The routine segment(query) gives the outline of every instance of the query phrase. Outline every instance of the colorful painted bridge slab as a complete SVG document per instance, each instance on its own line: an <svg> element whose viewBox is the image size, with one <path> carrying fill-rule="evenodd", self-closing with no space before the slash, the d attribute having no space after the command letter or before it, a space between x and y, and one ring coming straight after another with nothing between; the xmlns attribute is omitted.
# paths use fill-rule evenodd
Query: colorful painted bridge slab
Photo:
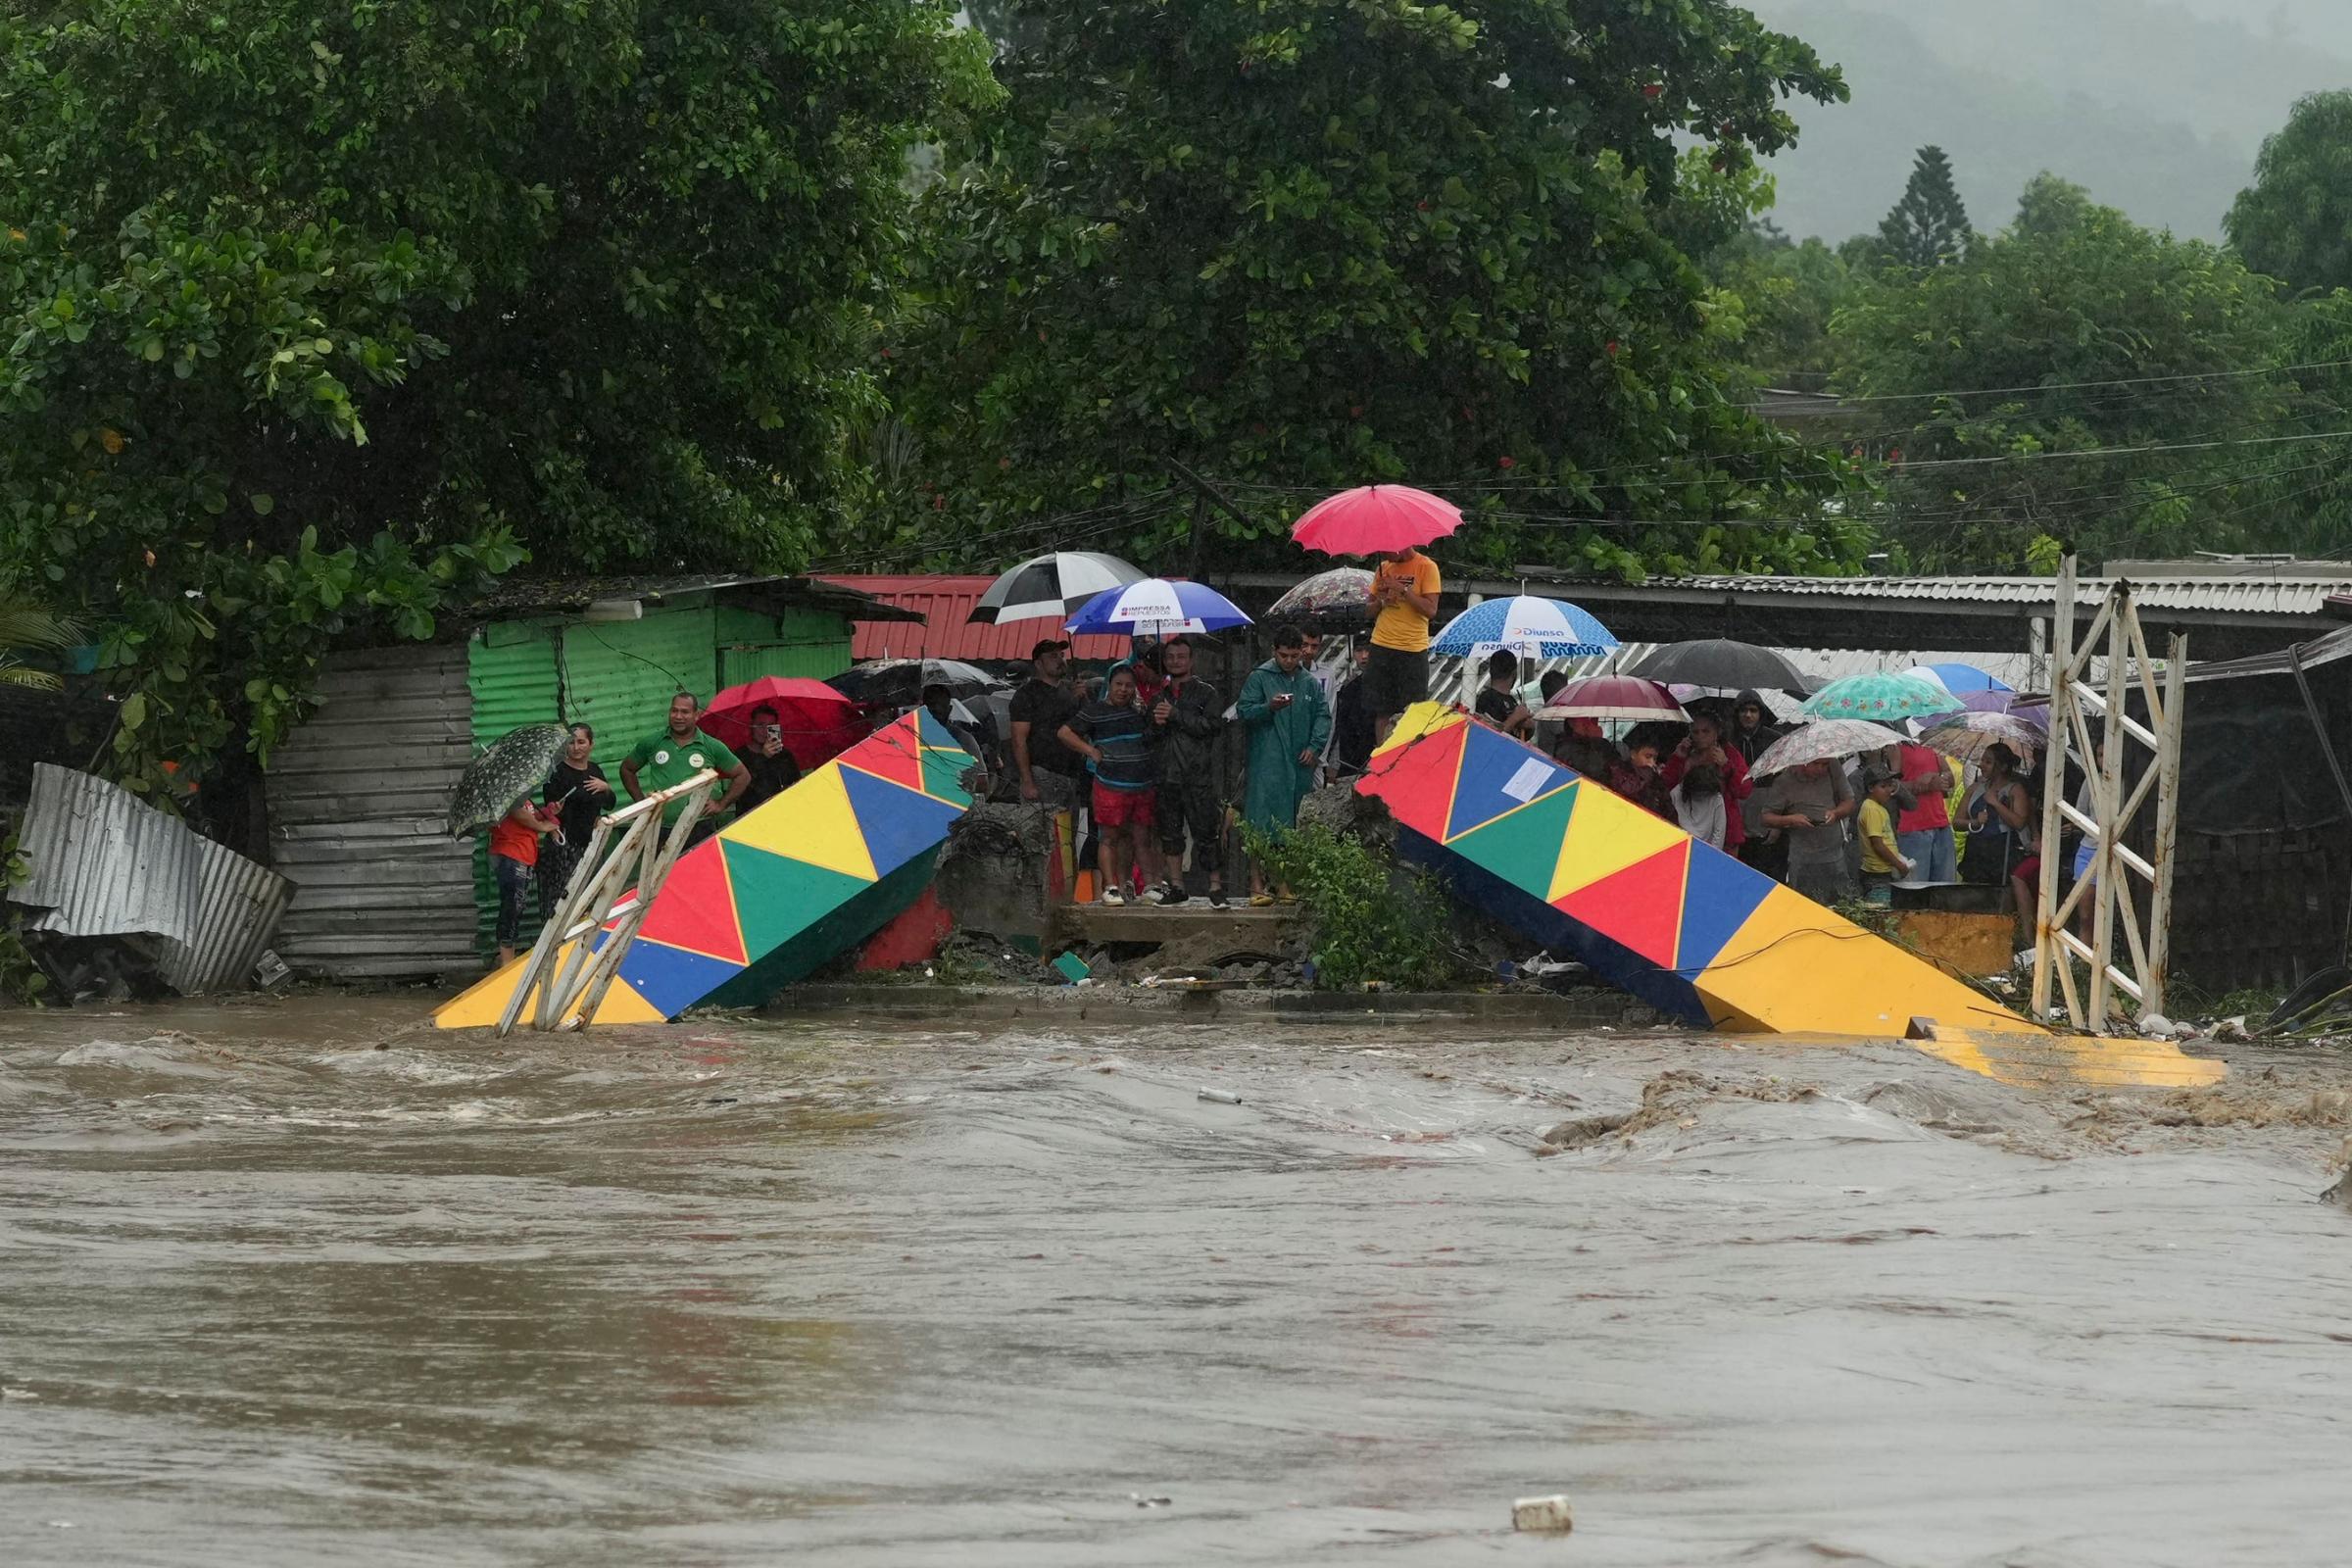
<svg viewBox="0 0 2352 1568"><path fill-rule="evenodd" d="M1575 956L1606 980L1694 1028L1807 1036L1899 1038L1916 1032L1940 1036L1921 1048L1995 1077L2082 1080L2074 1066L2082 1049L2123 1044L2057 1037L1928 963L1521 744L1444 706L1424 703L1404 714L1355 789L1384 803L1399 825L1398 851L1555 955ZM2207 1082L2222 1076L2220 1065L2133 1042L2131 1061L2110 1050L2107 1081ZM1993 1070L2010 1056L2019 1063L2016 1073Z"/></svg>
<svg viewBox="0 0 2352 1568"><path fill-rule="evenodd" d="M914 899L931 878L940 846L970 802L959 781L972 760L928 713L919 709L808 774L790 789L682 855L662 886L596 1014L598 1024L655 1022L672 1017L699 1002L754 1005L879 928ZM520 957L445 1004L434 1015L440 1029L494 1026L527 966Z"/></svg>

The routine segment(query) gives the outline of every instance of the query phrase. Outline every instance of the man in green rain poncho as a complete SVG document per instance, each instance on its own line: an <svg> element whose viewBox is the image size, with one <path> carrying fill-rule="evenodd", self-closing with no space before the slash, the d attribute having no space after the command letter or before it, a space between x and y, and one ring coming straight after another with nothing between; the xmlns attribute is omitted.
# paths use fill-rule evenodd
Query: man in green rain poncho
<svg viewBox="0 0 2352 1568"><path fill-rule="evenodd" d="M1321 686L1305 667L1305 640L1299 629L1285 623L1274 631L1274 657L1250 671L1236 708L1248 739L1244 819L1263 833L1278 835L1292 829L1299 804L1311 788L1332 729L1332 715ZM1274 902L1266 891L1263 865L1253 858L1250 868L1251 904L1260 906Z"/></svg>

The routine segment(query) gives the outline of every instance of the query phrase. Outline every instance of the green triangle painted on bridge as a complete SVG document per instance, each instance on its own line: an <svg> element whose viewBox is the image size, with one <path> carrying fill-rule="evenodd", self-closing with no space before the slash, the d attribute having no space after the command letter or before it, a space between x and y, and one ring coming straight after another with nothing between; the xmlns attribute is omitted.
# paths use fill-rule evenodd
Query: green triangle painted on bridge
<svg viewBox="0 0 2352 1568"><path fill-rule="evenodd" d="M722 840L746 954L752 963L793 938L871 884L862 879L736 842Z"/></svg>
<svg viewBox="0 0 2352 1568"><path fill-rule="evenodd" d="M1587 786L1581 781L1540 797L1449 842L1445 847L1543 902L1548 893L1578 794Z"/></svg>

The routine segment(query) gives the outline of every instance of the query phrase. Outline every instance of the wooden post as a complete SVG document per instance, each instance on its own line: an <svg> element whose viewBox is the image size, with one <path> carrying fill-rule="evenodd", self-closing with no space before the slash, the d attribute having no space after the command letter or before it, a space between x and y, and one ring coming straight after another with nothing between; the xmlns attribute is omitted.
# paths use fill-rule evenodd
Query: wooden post
<svg viewBox="0 0 2352 1568"><path fill-rule="evenodd" d="M2043 766L2043 802L2040 840L2042 862L2035 926L2035 961L2032 1003L2035 1023L2046 1022L2052 999L2053 964L2064 965L2070 960L2057 939L2058 898L2066 748L2074 720L2074 609L2077 564L2071 553L2061 563L2055 593L2055 609L2049 629L2051 711Z"/></svg>
<svg viewBox="0 0 2352 1568"><path fill-rule="evenodd" d="M2159 738L2157 801L2147 968L2143 981L2147 1009L2164 1013L2169 977L2170 922L2179 822L2179 790L2185 712L2186 635L2177 632L2169 638L2163 711L2151 714Z"/></svg>

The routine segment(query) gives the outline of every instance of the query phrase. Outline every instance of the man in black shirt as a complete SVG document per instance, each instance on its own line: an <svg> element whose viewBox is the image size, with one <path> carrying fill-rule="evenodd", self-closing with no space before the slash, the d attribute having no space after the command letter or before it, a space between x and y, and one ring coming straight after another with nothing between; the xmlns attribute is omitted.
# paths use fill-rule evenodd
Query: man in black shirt
<svg viewBox="0 0 2352 1568"><path fill-rule="evenodd" d="M1478 717L1496 729L1515 738L1525 739L1534 727L1532 714L1518 697L1515 689L1517 661L1511 652L1497 650L1488 661L1489 682L1477 698L1475 709Z"/></svg>
<svg viewBox="0 0 2352 1568"><path fill-rule="evenodd" d="M1184 904L1188 898L1181 868L1189 829L1194 866L1207 873L1209 905L1223 908L1222 852L1227 804L1220 783L1216 743L1225 728L1224 704L1214 686L1193 673L1195 652L1189 638L1175 637L1160 649L1165 680L1148 710L1157 743L1159 777L1156 806L1159 844L1166 871L1164 884L1151 895L1156 904Z"/></svg>
<svg viewBox="0 0 2352 1568"><path fill-rule="evenodd" d="M1022 801L1041 802L1055 809L1070 809L1076 803L1076 782L1081 762L1057 738L1062 727L1075 714L1078 705L1060 684L1068 642L1051 639L1038 642L1031 655L1032 674L1012 699L1009 710L1013 763Z"/></svg>
<svg viewBox="0 0 2352 1568"><path fill-rule="evenodd" d="M751 779L737 806L737 817L746 816L799 781L803 773L798 762L781 738L779 714L774 708L763 705L753 710L749 724L749 741L741 757Z"/></svg>

